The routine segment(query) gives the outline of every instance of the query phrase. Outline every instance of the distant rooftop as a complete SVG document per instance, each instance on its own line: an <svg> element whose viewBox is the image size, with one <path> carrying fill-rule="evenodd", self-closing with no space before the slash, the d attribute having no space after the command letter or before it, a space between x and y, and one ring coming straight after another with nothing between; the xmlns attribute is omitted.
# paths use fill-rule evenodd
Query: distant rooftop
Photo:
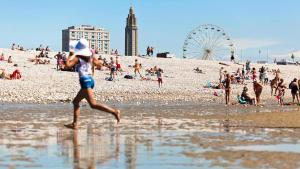
<svg viewBox="0 0 300 169"><path fill-rule="evenodd" d="M95 30L99 31L100 29L100 31L105 29L101 28L98 28L94 26L90 25L79 25L77 26L71 26L67 28L69 29L84 30Z"/></svg>

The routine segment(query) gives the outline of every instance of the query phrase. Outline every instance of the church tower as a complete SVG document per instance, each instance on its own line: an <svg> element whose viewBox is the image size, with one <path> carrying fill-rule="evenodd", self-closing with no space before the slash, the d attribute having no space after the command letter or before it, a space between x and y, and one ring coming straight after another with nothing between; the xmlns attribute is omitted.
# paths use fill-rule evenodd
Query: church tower
<svg viewBox="0 0 300 169"><path fill-rule="evenodd" d="M137 20L135 16L135 14L132 6L131 5L127 19L127 21L125 31L125 56L137 56L138 54L138 35Z"/></svg>

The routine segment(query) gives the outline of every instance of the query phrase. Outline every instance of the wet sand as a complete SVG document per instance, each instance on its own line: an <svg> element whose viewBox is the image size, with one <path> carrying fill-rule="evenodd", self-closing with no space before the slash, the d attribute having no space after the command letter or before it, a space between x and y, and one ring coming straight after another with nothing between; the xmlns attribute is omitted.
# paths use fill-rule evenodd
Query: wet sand
<svg viewBox="0 0 300 169"><path fill-rule="evenodd" d="M199 105L191 104L178 104L158 105L146 104L140 105L128 104L124 105L116 104L123 111L121 124L117 126L113 117L104 113L91 110L87 105L83 105L80 120L81 124L78 131L74 131L64 128L63 124L69 123L72 119L72 104L50 104L46 105L28 104L1 104L0 115L0 168L126 168L130 169L139 168L274 168L299 168L300 150L299 142L300 138L299 119L300 114L297 106L281 107L273 105L269 107L255 107L231 106L227 107L216 104Z"/></svg>

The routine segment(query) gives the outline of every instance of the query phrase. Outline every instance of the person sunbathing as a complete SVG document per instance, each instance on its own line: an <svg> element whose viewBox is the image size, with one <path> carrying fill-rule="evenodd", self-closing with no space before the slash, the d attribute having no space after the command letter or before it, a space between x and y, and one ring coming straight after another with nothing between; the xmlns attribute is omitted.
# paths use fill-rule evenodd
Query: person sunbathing
<svg viewBox="0 0 300 169"><path fill-rule="evenodd" d="M12 74L6 73L5 69L0 69L0 78L5 79L11 80L18 79L22 79L20 78L22 77L20 72L17 68Z"/></svg>
<svg viewBox="0 0 300 169"><path fill-rule="evenodd" d="M21 73L17 68L10 76L11 81L12 80L17 79L21 79L22 77Z"/></svg>
<svg viewBox="0 0 300 169"><path fill-rule="evenodd" d="M150 69L146 69L146 72L152 76L154 76L158 70L159 68L156 66L152 67L154 68L151 67Z"/></svg>

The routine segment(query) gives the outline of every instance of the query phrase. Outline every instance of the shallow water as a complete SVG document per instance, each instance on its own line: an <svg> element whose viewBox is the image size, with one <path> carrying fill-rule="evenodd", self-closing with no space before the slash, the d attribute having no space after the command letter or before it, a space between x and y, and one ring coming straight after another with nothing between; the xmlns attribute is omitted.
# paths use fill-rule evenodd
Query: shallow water
<svg viewBox="0 0 300 169"><path fill-rule="evenodd" d="M298 164L289 161L282 156L294 160L300 158L299 142L300 138L300 130L294 129L233 128L224 127L223 121L211 119L205 120L200 117L204 115L209 115L239 112L244 107L226 107L219 105L117 105L123 111L121 124L116 126L113 117L104 113L96 112L83 105L80 120L81 124L78 131L74 131L64 128L63 124L69 123L72 119L72 106L68 104L37 105L33 104L2 104L0 112L0 168L89 168L126 168L130 169L143 168L261 168L262 164L266 168L287 168L298 168ZM269 108L248 107L243 113L274 111ZM286 111L294 108L281 108ZM266 157L271 156L273 161Z"/></svg>

